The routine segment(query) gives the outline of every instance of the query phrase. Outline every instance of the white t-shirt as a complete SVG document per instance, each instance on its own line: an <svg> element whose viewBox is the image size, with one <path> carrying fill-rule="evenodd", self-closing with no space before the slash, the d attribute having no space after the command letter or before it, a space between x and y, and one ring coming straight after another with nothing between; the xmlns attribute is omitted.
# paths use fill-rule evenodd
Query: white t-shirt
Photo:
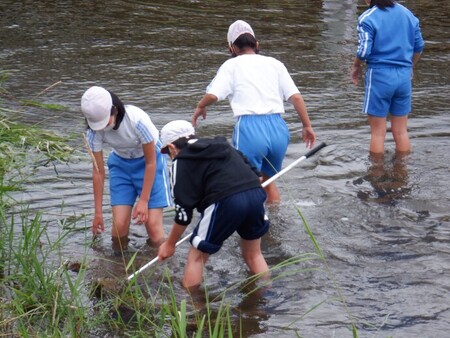
<svg viewBox="0 0 450 338"><path fill-rule="evenodd" d="M142 157L143 153L142 144L147 144L155 141L155 146L157 146L157 151L160 146L159 137L159 133L148 114L138 107L131 105L125 105L126 112L118 130L100 131L96 131L88 130L88 141L93 152L103 151L103 144L108 144L116 154L123 158L132 159Z"/></svg>
<svg viewBox="0 0 450 338"><path fill-rule="evenodd" d="M272 57L263 56L258 54L245 54L227 60L219 69L215 77L208 86L206 92L214 95L220 100L228 98L235 117L242 115L257 114L265 114L284 113L284 101L294 94L299 93L299 91L283 63Z"/></svg>

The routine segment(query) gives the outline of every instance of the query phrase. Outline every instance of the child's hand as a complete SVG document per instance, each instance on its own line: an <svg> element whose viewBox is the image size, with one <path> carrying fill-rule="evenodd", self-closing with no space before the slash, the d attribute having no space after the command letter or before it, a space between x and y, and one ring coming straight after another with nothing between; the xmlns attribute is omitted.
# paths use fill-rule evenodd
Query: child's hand
<svg viewBox="0 0 450 338"><path fill-rule="evenodd" d="M101 215L96 215L94 218L92 225L92 232L94 236L100 235L100 234L104 232L104 225L103 216Z"/></svg>
<svg viewBox="0 0 450 338"><path fill-rule="evenodd" d="M148 201L141 199L139 199L139 200L135 206L132 215L132 219L137 221L134 222L137 224L144 224L147 222L148 218Z"/></svg>
<svg viewBox="0 0 450 338"><path fill-rule="evenodd" d="M194 127L198 126L197 125L197 121L200 116L204 119L206 119L207 110L206 107L202 108L197 107L192 117L192 121L191 122Z"/></svg>
<svg viewBox="0 0 450 338"><path fill-rule="evenodd" d="M362 78L363 70L362 72L362 67L357 65L353 65L351 71L351 76L352 82L357 86Z"/></svg>
<svg viewBox="0 0 450 338"><path fill-rule="evenodd" d="M316 139L316 135L312 128L313 127L303 127L302 132L302 138L305 143L306 143L306 147L310 149L314 146Z"/></svg>
<svg viewBox="0 0 450 338"><path fill-rule="evenodd" d="M173 245L172 245L166 241L160 245L160 246L158 250L158 260L161 261L165 260L165 259L170 257L174 255L176 247Z"/></svg>

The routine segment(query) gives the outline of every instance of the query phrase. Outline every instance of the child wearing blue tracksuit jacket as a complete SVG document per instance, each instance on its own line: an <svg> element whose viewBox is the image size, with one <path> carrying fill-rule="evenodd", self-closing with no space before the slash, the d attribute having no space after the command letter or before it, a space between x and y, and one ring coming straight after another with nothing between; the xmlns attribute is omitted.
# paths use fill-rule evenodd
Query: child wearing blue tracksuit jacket
<svg viewBox="0 0 450 338"><path fill-rule="evenodd" d="M407 119L411 109L411 87L412 69L419 59L424 47L419 21L407 8L391 0L364 0L371 7L359 17L357 26L359 42L351 73L352 80L357 85L362 75L362 64L366 62L367 68L365 75L365 93L362 112L367 114L371 131L370 152L375 154L384 152L384 141L386 133L386 122L388 113L390 114L392 131L397 151L404 152L409 152L411 147L407 131Z"/></svg>

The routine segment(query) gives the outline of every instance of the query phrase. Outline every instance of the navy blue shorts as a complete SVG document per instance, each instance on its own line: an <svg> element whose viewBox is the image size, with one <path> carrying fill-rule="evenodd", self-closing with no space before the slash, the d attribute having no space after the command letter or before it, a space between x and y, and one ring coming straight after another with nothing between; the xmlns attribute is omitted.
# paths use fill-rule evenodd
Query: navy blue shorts
<svg viewBox="0 0 450 338"><path fill-rule="evenodd" d="M266 194L263 188L255 188L229 196L211 205L205 209L198 224L194 230L190 240L191 244L196 248L201 251L209 254L213 254L219 251L224 241L236 231L244 240L254 240L262 237L269 230L269 222L265 214L264 203L266 199Z"/></svg>

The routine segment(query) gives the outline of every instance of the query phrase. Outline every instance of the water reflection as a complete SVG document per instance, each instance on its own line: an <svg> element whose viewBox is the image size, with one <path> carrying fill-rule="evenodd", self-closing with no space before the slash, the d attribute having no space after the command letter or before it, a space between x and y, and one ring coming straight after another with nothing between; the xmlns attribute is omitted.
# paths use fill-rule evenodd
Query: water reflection
<svg viewBox="0 0 450 338"><path fill-rule="evenodd" d="M249 335L267 332L267 327L263 324L269 320L270 316L267 310L267 307L271 300L274 296L274 292L271 290L271 286L259 286L257 281L252 281L252 282L244 284L240 291L243 296L242 300L237 308L239 311L239 318L246 318L242 323L242 330Z"/></svg>
<svg viewBox="0 0 450 338"><path fill-rule="evenodd" d="M365 176L355 180L353 183L356 185L360 185L365 181L369 182L373 189L372 191L366 191L362 190L357 193L358 197L365 201L372 201L389 205L394 205L401 199L409 195L411 189L408 185L408 176L407 165L409 154L406 153L396 152L391 159L388 155L380 154L369 154L370 165Z"/></svg>

